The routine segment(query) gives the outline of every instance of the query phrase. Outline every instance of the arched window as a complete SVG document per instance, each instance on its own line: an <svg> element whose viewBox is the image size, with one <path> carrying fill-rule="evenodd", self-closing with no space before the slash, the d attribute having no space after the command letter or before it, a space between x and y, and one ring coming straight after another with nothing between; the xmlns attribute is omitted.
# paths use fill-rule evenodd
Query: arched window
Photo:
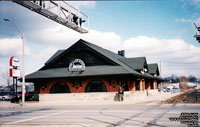
<svg viewBox="0 0 200 127"><path fill-rule="evenodd" d="M154 84L152 80L150 85L151 89L154 89Z"/></svg>
<svg viewBox="0 0 200 127"><path fill-rule="evenodd" d="M136 80L135 83L135 88L136 90L140 90L140 80Z"/></svg>
<svg viewBox="0 0 200 127"><path fill-rule="evenodd" d="M104 83L98 80L92 80L94 81L89 82L86 87L85 92L107 92L106 85L105 87Z"/></svg>
<svg viewBox="0 0 200 127"><path fill-rule="evenodd" d="M70 93L70 89L69 88L65 83L60 82L55 84L51 87L50 93Z"/></svg>

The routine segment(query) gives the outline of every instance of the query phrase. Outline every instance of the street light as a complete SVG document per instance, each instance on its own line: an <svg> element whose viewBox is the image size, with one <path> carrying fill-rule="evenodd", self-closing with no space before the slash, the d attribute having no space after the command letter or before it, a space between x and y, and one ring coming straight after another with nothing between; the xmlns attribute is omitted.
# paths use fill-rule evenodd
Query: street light
<svg viewBox="0 0 200 127"><path fill-rule="evenodd" d="M5 17L4 21L9 22L15 27L22 37L21 36L22 40L22 108L24 106L25 98L25 90L24 92L25 88L25 84L24 86L25 80L25 75L24 77L25 69L25 62L24 57L25 59L24 50L24 33L22 33L14 23L15 22L13 22L10 20L6 18Z"/></svg>

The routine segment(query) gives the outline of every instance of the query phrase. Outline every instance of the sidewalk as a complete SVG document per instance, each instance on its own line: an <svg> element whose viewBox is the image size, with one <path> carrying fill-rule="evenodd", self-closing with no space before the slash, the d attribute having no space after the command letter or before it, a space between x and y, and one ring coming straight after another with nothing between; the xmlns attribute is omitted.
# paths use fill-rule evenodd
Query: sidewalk
<svg viewBox="0 0 200 127"><path fill-rule="evenodd" d="M67 103L58 101L60 102L55 103L55 101L41 102L33 101L29 101L25 102L24 108L25 107L60 107L73 106L77 106L98 105L122 105L126 104L141 105L156 105L160 103L162 101L168 99L177 95L181 93L178 93L172 94L169 92L165 92L167 93L162 92L154 95L144 96L136 96L124 95L124 101L121 102L112 100L114 101L109 100L101 101L95 100L97 101L91 100L86 100L79 102L81 101L75 100ZM0 101L0 108L10 108L21 107L21 103L17 104L13 103L10 103L10 101Z"/></svg>

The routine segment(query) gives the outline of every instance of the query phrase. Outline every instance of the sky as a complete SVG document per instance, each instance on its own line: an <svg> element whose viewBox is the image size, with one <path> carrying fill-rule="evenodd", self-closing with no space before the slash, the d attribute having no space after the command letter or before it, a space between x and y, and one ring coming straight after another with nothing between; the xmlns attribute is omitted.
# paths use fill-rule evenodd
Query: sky
<svg viewBox="0 0 200 127"><path fill-rule="evenodd" d="M161 63L161 76L164 77L170 76L174 74L178 76L186 76L193 75L200 78L199 70L200 68L200 44L195 40L194 36L197 32L193 24L194 22L200 26L200 0L143 0L139 1L67 1L69 4L78 9L85 14L89 16L89 33L85 34L81 34L36 13L15 3L7 1L0 1L0 79L1 83L5 81L1 78L1 74L9 70L9 60L12 55L18 58L22 61L22 41L18 32L12 24L3 20L5 18L11 19L25 36L25 73L28 74L36 71L41 68L48 59L59 49L66 49L80 39L83 39L90 42L117 53L118 50L125 50L125 55L127 58L136 57L146 57L148 63Z"/></svg>

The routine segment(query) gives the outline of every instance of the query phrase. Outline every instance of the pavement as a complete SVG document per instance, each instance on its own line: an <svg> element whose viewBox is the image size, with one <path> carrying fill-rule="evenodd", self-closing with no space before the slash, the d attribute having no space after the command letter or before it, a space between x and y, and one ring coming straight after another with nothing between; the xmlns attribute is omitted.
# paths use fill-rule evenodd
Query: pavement
<svg viewBox="0 0 200 127"><path fill-rule="evenodd" d="M0 102L0 127L186 127L193 126L199 127L200 109L200 104L165 104L159 103L162 101L177 95L181 93L174 94L168 93L162 93L156 95L148 96L140 98L134 98L130 101L131 100L125 98L123 102L110 101L106 103L93 102L84 103L74 102L70 104L64 105L52 105L47 103L31 102L26 102L24 108L19 104L12 104L9 102ZM190 117L198 119L187 119ZM178 118L185 118L180 120L177 120ZM189 121L191 123L186 123Z"/></svg>
<svg viewBox="0 0 200 127"><path fill-rule="evenodd" d="M0 108L0 127L188 127L183 121L189 121L186 119L179 121L169 120L175 118L180 118L181 114L193 113L193 115L190 114L186 116L193 117L200 117L199 105L195 104L178 104L174 105L172 104L150 105L135 105L127 104L122 106L120 105L100 105L80 106L54 107L36 107L32 108L28 107L20 108L22 107L16 108ZM195 121L193 120L189 120L191 122L196 122L198 127L199 119Z"/></svg>

